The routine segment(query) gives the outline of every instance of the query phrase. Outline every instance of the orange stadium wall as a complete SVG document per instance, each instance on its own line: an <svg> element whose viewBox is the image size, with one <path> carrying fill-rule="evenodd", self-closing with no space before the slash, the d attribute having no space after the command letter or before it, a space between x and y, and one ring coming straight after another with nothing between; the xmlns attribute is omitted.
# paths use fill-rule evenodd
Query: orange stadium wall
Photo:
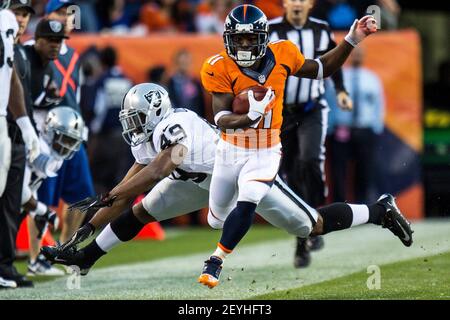
<svg viewBox="0 0 450 320"><path fill-rule="evenodd" d="M386 98L386 109L385 126L392 132L404 143L414 150L419 155L422 149L422 89L420 40L418 34L412 30L393 32L381 32L372 36L363 43L366 54L366 66L380 76L384 85ZM74 47L81 53L88 48L95 45L99 48L109 45L115 47L119 54L119 64L125 73L136 83L146 81L147 70L151 67L157 65L166 65L170 74L174 54L181 49L186 49L191 52L193 59L192 74L197 77L204 59L223 50L222 36L174 35L154 35L144 38L89 35L75 35L69 40L69 44ZM418 219L424 216L423 191L421 182L417 182L397 193L400 207L412 218ZM341 40L343 35L337 33L337 40ZM207 110L207 114L211 115L211 110Z"/></svg>

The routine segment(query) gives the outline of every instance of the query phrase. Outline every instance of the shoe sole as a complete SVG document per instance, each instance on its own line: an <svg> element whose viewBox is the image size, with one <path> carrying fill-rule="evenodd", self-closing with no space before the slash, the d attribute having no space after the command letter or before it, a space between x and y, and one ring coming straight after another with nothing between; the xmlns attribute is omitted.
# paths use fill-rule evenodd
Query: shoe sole
<svg viewBox="0 0 450 320"><path fill-rule="evenodd" d="M210 275L206 274L202 274L198 279L198 282L204 285L209 287L211 289L215 287L219 284L219 280L218 280L214 278Z"/></svg>

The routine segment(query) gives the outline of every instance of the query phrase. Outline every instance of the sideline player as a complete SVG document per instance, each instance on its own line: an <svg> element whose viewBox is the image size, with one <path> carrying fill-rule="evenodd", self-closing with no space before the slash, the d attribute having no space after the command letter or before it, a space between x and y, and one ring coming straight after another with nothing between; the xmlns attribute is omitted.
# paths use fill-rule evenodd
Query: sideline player
<svg viewBox="0 0 450 320"><path fill-rule="evenodd" d="M65 160L70 160L80 148L85 136L85 124L80 114L72 108L64 106L60 106L50 110L44 122L40 138L41 153L37 159L26 167L22 193L22 206L25 211L28 211L36 226L36 230L30 228L30 259L28 265L28 276L40 275L51 276L59 276L64 275L64 272L52 266L43 256L39 255L41 238L47 227L47 222L51 224L54 230L58 229L59 220L55 212L50 209L47 205L38 199L37 192L42 182L48 177L56 177L60 168Z"/></svg>

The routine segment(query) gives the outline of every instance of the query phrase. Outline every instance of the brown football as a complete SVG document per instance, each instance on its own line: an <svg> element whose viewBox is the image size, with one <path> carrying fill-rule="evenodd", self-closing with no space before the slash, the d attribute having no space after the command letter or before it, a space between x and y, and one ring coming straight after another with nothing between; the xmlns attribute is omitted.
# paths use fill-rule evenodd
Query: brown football
<svg viewBox="0 0 450 320"><path fill-rule="evenodd" d="M249 90L253 90L255 99L259 101L263 99L268 89L264 87L260 86L253 86L248 88L247 88L237 94L234 99L232 105L232 109L234 113L239 114L247 114L249 110L248 92Z"/></svg>

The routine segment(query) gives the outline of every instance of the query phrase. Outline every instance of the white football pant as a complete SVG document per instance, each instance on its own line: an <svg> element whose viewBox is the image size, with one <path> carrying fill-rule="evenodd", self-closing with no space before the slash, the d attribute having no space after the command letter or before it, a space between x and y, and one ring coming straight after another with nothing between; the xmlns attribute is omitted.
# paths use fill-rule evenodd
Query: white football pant
<svg viewBox="0 0 450 320"><path fill-rule="evenodd" d="M296 195L282 181L278 176L266 196L261 200L255 211L274 226L285 230L289 233L298 237L305 238L310 234L318 218L318 212L309 206ZM142 201L142 203L147 212L158 221L166 220L208 207L209 192L208 187L211 180L211 175L204 182L201 187L197 184L191 181L184 181L167 178L158 183ZM219 220L208 214L208 221L211 227L218 229L223 227L224 220ZM236 199L235 202L230 207L236 206Z"/></svg>

